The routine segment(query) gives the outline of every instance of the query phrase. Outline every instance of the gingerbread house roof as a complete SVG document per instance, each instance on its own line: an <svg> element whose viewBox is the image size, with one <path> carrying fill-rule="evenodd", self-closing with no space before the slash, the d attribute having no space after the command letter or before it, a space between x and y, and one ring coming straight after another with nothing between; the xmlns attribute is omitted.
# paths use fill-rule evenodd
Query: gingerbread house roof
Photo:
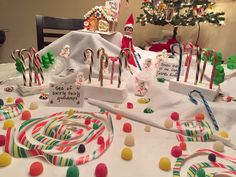
<svg viewBox="0 0 236 177"><path fill-rule="evenodd" d="M84 15L85 19L86 19L93 13L97 11L99 11L104 17L107 21L113 21L113 17L107 14L106 10L104 6L96 6L93 8Z"/></svg>

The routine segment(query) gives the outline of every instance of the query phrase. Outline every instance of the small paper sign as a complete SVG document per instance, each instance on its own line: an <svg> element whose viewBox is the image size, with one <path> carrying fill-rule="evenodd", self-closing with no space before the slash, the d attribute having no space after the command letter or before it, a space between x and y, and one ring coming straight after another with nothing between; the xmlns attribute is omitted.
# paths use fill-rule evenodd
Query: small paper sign
<svg viewBox="0 0 236 177"><path fill-rule="evenodd" d="M69 107L79 107L83 105L84 97L83 88L82 90L80 86L73 84L50 84L49 87L49 104L50 106Z"/></svg>
<svg viewBox="0 0 236 177"><path fill-rule="evenodd" d="M178 64L176 63L167 62L163 61L164 62L161 62L157 68L157 70L156 77L159 78L164 78L165 80L169 80L173 78L177 78L178 70Z"/></svg>

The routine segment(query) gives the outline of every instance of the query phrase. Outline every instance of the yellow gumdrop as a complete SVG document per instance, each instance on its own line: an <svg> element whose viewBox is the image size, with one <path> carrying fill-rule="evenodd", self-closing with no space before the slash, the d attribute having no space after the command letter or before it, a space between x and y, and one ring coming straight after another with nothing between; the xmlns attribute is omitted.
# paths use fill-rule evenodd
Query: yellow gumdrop
<svg viewBox="0 0 236 177"><path fill-rule="evenodd" d="M11 97L8 97L6 101L8 103L13 103L14 101L15 100Z"/></svg>
<svg viewBox="0 0 236 177"><path fill-rule="evenodd" d="M11 161L11 156L7 153L3 152L5 153L0 154L0 167L6 167L6 166L10 165Z"/></svg>
<svg viewBox="0 0 236 177"><path fill-rule="evenodd" d="M224 138L228 138L229 136L228 132L227 132L223 130L219 132L219 136L223 137Z"/></svg>
<svg viewBox="0 0 236 177"><path fill-rule="evenodd" d="M14 121L13 121L9 119L10 120L5 120L4 122L3 129L6 130L8 128L14 128Z"/></svg>
<svg viewBox="0 0 236 177"><path fill-rule="evenodd" d="M122 150L121 157L121 158L128 161L132 159L133 155L132 150L129 148L125 148Z"/></svg>
<svg viewBox="0 0 236 177"><path fill-rule="evenodd" d="M75 112L75 110L71 109L69 109L68 113L67 111L68 116L72 116Z"/></svg>
<svg viewBox="0 0 236 177"><path fill-rule="evenodd" d="M171 163L168 157L162 157L159 161L159 168L164 171L169 171L171 168Z"/></svg>

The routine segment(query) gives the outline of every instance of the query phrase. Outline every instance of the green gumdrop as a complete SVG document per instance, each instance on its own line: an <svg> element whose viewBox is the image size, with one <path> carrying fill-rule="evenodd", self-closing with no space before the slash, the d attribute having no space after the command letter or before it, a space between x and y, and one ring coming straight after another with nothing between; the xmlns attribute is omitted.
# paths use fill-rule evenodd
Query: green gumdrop
<svg viewBox="0 0 236 177"><path fill-rule="evenodd" d="M203 168L199 168L196 174L197 176L198 177L206 177L206 174L204 169Z"/></svg>
<svg viewBox="0 0 236 177"><path fill-rule="evenodd" d="M219 66L216 66L215 72L214 83L215 84L217 85L223 82L224 82L225 76L224 69L221 65L217 65Z"/></svg>
<svg viewBox="0 0 236 177"><path fill-rule="evenodd" d="M227 68L230 69L236 69L236 56L230 56L227 60Z"/></svg>
<svg viewBox="0 0 236 177"><path fill-rule="evenodd" d="M16 58L16 64L15 62L16 70L21 73L23 72L23 66L19 58Z"/></svg>
<svg viewBox="0 0 236 177"><path fill-rule="evenodd" d="M154 111L150 108L146 108L144 111L144 113L153 113Z"/></svg>
<svg viewBox="0 0 236 177"><path fill-rule="evenodd" d="M100 113L103 114L107 111L103 108L100 108Z"/></svg>
<svg viewBox="0 0 236 177"><path fill-rule="evenodd" d="M54 52L50 51L46 53L48 54L47 55L49 59L50 63L50 64L54 64L55 61Z"/></svg>
<svg viewBox="0 0 236 177"><path fill-rule="evenodd" d="M79 177L79 170L77 166L70 166L67 170L66 177Z"/></svg>
<svg viewBox="0 0 236 177"><path fill-rule="evenodd" d="M48 55L44 54L41 59L41 62L44 68L47 69L50 67L50 61Z"/></svg>

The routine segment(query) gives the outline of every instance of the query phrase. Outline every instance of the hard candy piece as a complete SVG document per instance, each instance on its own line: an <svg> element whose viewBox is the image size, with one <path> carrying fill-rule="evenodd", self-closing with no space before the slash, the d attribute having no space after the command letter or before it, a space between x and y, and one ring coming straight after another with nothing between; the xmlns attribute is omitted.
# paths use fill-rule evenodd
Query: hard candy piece
<svg viewBox="0 0 236 177"><path fill-rule="evenodd" d="M21 103L25 103L24 102L22 98L18 98L15 100L15 104L17 104L17 105Z"/></svg>
<svg viewBox="0 0 236 177"><path fill-rule="evenodd" d="M131 147L135 145L135 143L134 136L130 134L126 136L125 139L124 144L127 146Z"/></svg>
<svg viewBox="0 0 236 177"><path fill-rule="evenodd" d="M0 167L6 167L6 166L10 165L11 161L11 157L8 153L4 152L1 154L0 155Z"/></svg>
<svg viewBox="0 0 236 177"><path fill-rule="evenodd" d="M145 104L149 103L151 99L149 98L140 98L136 101L141 104Z"/></svg>
<svg viewBox="0 0 236 177"><path fill-rule="evenodd" d="M93 125L93 129L96 130L99 128L99 125L95 123Z"/></svg>
<svg viewBox="0 0 236 177"><path fill-rule="evenodd" d="M66 175L66 177L79 177L79 170L77 166L71 166L69 167L68 167Z"/></svg>
<svg viewBox="0 0 236 177"><path fill-rule="evenodd" d="M100 108L100 113L103 114L107 111L103 108Z"/></svg>
<svg viewBox="0 0 236 177"><path fill-rule="evenodd" d="M85 121L85 125L89 125L91 123L91 119L90 118L86 118Z"/></svg>
<svg viewBox="0 0 236 177"><path fill-rule="evenodd" d="M214 162L216 161L216 155L212 153L208 155L208 157L209 161Z"/></svg>
<svg viewBox="0 0 236 177"><path fill-rule="evenodd" d="M169 158L167 157L162 157L159 161L159 168L164 171L167 171L171 170L171 162Z"/></svg>
<svg viewBox="0 0 236 177"><path fill-rule="evenodd" d="M216 141L215 143L214 141L213 148L213 149L219 152L224 152L224 144L220 141Z"/></svg>
<svg viewBox="0 0 236 177"><path fill-rule="evenodd" d="M67 113L67 114L69 117L73 115L75 112L75 110L71 109L69 109Z"/></svg>
<svg viewBox="0 0 236 177"><path fill-rule="evenodd" d="M105 143L103 136L99 136L97 140L97 144L101 145Z"/></svg>
<svg viewBox="0 0 236 177"><path fill-rule="evenodd" d="M120 114L116 114L116 118L117 120L121 120L122 119L122 115Z"/></svg>
<svg viewBox="0 0 236 177"><path fill-rule="evenodd" d="M197 115L196 113L195 120L198 122L200 122L204 120L204 114L202 113L198 113Z"/></svg>
<svg viewBox="0 0 236 177"><path fill-rule="evenodd" d="M31 118L31 112L27 110L26 110L22 112L21 119L24 120L30 120Z"/></svg>
<svg viewBox="0 0 236 177"><path fill-rule="evenodd" d="M14 103L14 98L10 97L8 97L6 101L8 103Z"/></svg>
<svg viewBox="0 0 236 177"><path fill-rule="evenodd" d="M121 157L123 160L127 160L128 161L132 159L133 155L133 153L131 149L129 148L124 148L121 153Z"/></svg>
<svg viewBox="0 0 236 177"><path fill-rule="evenodd" d="M8 128L13 128L15 126L13 120L9 119L4 121L3 129L6 130Z"/></svg>
<svg viewBox="0 0 236 177"><path fill-rule="evenodd" d="M149 125L145 125L144 131L147 132L151 132L151 126Z"/></svg>
<svg viewBox="0 0 236 177"><path fill-rule="evenodd" d="M228 132L227 132L223 130L219 132L218 135L222 137L227 139L228 137L229 139L229 135Z"/></svg>
<svg viewBox="0 0 236 177"><path fill-rule="evenodd" d="M129 109L133 109L133 104L131 102L127 102L127 108Z"/></svg>
<svg viewBox="0 0 236 177"><path fill-rule="evenodd" d="M206 177L206 174L204 169L203 168L199 168L197 171L196 175L198 176L196 177Z"/></svg>
<svg viewBox="0 0 236 177"><path fill-rule="evenodd" d="M180 147L179 146L176 146L172 147L171 151L171 155L177 158L181 156L182 155L182 151Z"/></svg>
<svg viewBox="0 0 236 177"><path fill-rule="evenodd" d="M177 112L172 112L170 117L171 117L172 120L177 121L179 120L179 113Z"/></svg>
<svg viewBox="0 0 236 177"><path fill-rule="evenodd" d="M37 102L33 102L30 104L30 108L28 109L33 110L39 109L37 108L39 107Z"/></svg>
<svg viewBox="0 0 236 177"><path fill-rule="evenodd" d="M163 83L165 82L165 78L157 78L157 81Z"/></svg>
<svg viewBox="0 0 236 177"><path fill-rule="evenodd" d="M86 148L84 144L80 144L78 148L78 153L84 153L86 150Z"/></svg>
<svg viewBox="0 0 236 177"><path fill-rule="evenodd" d="M40 162L35 162L30 165L29 175L32 176L39 176L43 171L43 164Z"/></svg>
<svg viewBox="0 0 236 177"><path fill-rule="evenodd" d="M164 125L165 128L169 129L173 128L173 120L172 120L168 118L168 119L165 120Z"/></svg>
<svg viewBox="0 0 236 177"><path fill-rule="evenodd" d="M154 112L155 111L150 108L146 108L145 110L144 108L144 113L149 113L149 114Z"/></svg>
<svg viewBox="0 0 236 177"><path fill-rule="evenodd" d="M0 106L1 108L4 104L4 103L3 99L0 99Z"/></svg>
<svg viewBox="0 0 236 177"><path fill-rule="evenodd" d="M0 146L4 146L5 144L5 137L6 139L5 135L0 135Z"/></svg>
<svg viewBox="0 0 236 177"><path fill-rule="evenodd" d="M185 142L181 142L179 146L181 149L182 150L186 150L187 148L186 143Z"/></svg>
<svg viewBox="0 0 236 177"><path fill-rule="evenodd" d="M124 123L123 127L123 131L127 133L133 132L132 131L132 125L130 123L126 122L127 123Z"/></svg>
<svg viewBox="0 0 236 177"><path fill-rule="evenodd" d="M95 176L98 177L106 177L108 173L108 171L107 167L104 163L100 163L96 166L95 171Z"/></svg>

